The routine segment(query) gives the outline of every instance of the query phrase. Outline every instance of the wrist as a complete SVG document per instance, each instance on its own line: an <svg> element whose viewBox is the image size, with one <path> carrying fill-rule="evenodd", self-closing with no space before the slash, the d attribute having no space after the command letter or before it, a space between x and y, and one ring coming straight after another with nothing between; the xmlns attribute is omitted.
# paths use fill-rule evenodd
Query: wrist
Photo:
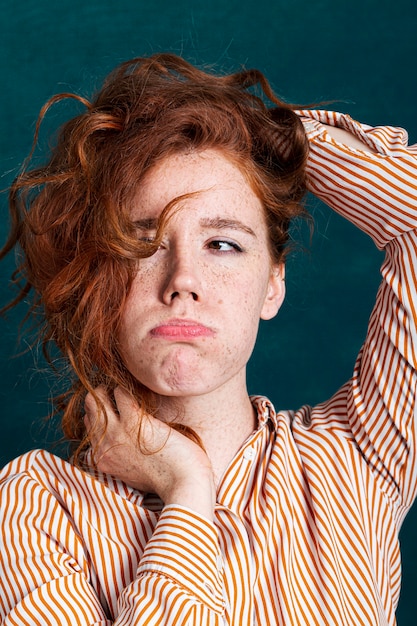
<svg viewBox="0 0 417 626"><path fill-rule="evenodd" d="M212 521L214 517L214 511L216 496L213 478L211 474L200 478L194 477L176 483L174 487L168 491L163 500L165 505L177 505L186 507Z"/></svg>

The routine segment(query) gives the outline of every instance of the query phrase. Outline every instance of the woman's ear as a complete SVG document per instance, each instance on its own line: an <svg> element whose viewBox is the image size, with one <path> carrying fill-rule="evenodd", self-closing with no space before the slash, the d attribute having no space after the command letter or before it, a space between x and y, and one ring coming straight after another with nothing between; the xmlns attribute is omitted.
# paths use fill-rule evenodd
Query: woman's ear
<svg viewBox="0 0 417 626"><path fill-rule="evenodd" d="M285 297L285 267L284 262L280 264L276 264L272 266L266 296L261 312L260 318L264 320L272 319L278 312L282 304Z"/></svg>

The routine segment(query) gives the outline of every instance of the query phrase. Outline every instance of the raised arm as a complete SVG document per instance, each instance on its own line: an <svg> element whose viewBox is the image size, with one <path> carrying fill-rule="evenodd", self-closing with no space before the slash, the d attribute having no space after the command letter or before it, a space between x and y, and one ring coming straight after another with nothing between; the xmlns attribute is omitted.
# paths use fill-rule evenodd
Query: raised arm
<svg viewBox="0 0 417 626"><path fill-rule="evenodd" d="M389 241L405 232L412 230L417 226L417 145L407 146L408 135L403 129L391 127L371 127L354 121L347 115L323 111L301 111L310 143L310 156L308 164L309 186L311 191L338 212L371 236L378 248L383 249Z"/></svg>
<svg viewBox="0 0 417 626"><path fill-rule="evenodd" d="M416 430L414 414L417 382L416 331L417 276L415 271L417 256L417 146L407 147L407 134L401 129L386 127L373 128L356 123L348 116L320 111L302 111L302 115L310 142L310 154L308 168L310 190L327 204L369 234L379 249L385 249L386 255L381 271L383 278L369 324L366 340L357 360L347 397L348 413L351 431L364 457L381 479L389 496L399 505L410 507L416 492L415 452Z"/></svg>

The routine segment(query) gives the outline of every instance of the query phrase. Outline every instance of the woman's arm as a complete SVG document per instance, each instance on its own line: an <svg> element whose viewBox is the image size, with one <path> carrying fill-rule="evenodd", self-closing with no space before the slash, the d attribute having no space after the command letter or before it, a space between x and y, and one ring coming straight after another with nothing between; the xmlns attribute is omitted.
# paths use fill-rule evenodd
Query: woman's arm
<svg viewBox="0 0 417 626"><path fill-rule="evenodd" d="M407 147L407 134L401 129L388 127L374 128L356 123L348 116L320 111L301 111L310 142L310 153L308 166L309 188L317 196L372 237L378 248L385 249L386 256L381 270L383 278L369 324L366 340L357 361L348 396L348 414L351 431L362 454L384 485L384 489L396 503L409 507L416 493L415 460L416 426L414 417L417 382L416 370L417 362L416 352L417 252L417 147Z"/></svg>
<svg viewBox="0 0 417 626"><path fill-rule="evenodd" d="M350 132L341 128L333 126L325 125L325 129L331 138L344 145L361 150L368 152L376 152L374 148L368 145L356 136Z"/></svg>
<svg viewBox="0 0 417 626"><path fill-rule="evenodd" d="M158 520L138 503L138 493L129 498L124 485L118 482L102 482L45 451L35 451L12 462L0 475L0 622L5 625L32 624L95 626L127 626L143 624L166 626L176 625L217 626L222 623L223 605L223 573L216 528L208 519L184 507L173 505L165 507Z"/></svg>

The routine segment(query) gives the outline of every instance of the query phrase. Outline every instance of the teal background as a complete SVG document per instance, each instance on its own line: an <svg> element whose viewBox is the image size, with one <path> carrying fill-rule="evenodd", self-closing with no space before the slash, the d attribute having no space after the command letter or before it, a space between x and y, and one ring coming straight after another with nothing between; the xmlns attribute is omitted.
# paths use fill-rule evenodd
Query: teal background
<svg viewBox="0 0 417 626"><path fill-rule="evenodd" d="M73 90L87 95L116 64L131 57L165 50L179 53L192 62L214 64L221 70L233 70L242 65L259 68L267 74L277 92L290 101L309 103L330 99L338 101L334 106L369 124L394 124L408 128L411 141L417 141L416 100L416 47L417 5L414 0L315 0L238 0L202 2L189 0L117 0L63 0L57 1L2 0L0 27L0 172L2 189L9 184L30 147L36 116L43 102L55 92ZM262 324L258 344L249 369L249 391L269 395L279 408L292 408L326 399L348 378L363 337L379 279L380 254L373 249L370 240L312 198L308 203L317 223L311 245L304 228L296 233L308 249L299 248L288 265L288 300L276 320ZM51 446L57 432L41 425L48 410L48 398L57 386L34 347L26 355L16 356L28 340L16 341L22 308L0 321L0 389L1 413L0 464L33 446ZM417 553L417 511L414 507L403 528L404 582L398 617L399 626L416 626L416 580L414 575ZM7 280L13 265L11 258L1 265L1 302L8 299ZM46 127L53 126L67 113L63 106L50 114ZM7 228L6 199L3 194L0 223L3 239Z"/></svg>

